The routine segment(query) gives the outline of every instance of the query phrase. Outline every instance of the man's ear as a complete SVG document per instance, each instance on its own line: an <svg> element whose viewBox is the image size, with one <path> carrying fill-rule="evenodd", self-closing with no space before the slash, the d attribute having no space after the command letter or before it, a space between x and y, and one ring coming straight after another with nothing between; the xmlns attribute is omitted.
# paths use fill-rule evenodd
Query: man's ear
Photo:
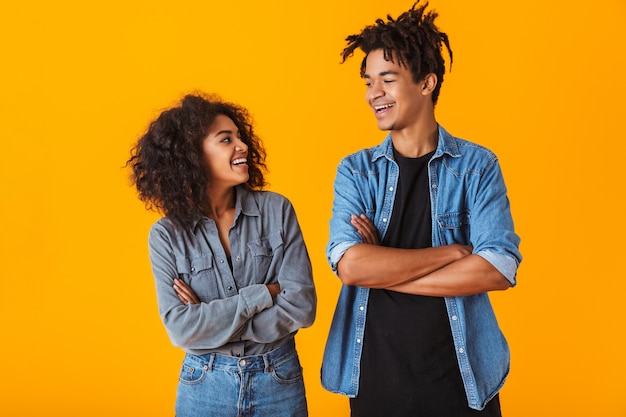
<svg viewBox="0 0 626 417"><path fill-rule="evenodd" d="M434 90L437 85L438 80L436 74L432 73L428 73L424 78L423 81L422 94L424 95L428 95L432 94Z"/></svg>

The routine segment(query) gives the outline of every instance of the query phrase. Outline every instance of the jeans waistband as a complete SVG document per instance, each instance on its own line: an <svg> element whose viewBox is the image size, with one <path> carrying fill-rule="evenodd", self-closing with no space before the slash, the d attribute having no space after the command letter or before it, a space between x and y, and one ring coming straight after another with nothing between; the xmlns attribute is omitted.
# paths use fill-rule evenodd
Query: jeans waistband
<svg viewBox="0 0 626 417"><path fill-rule="evenodd" d="M186 354L189 360L197 361L206 371L211 371L217 369L234 372L263 370L267 372L271 371L273 365L275 366L288 359L295 353L295 343L292 337L286 343L275 349L265 354L259 355L236 357L215 353L210 353L202 355L198 355Z"/></svg>

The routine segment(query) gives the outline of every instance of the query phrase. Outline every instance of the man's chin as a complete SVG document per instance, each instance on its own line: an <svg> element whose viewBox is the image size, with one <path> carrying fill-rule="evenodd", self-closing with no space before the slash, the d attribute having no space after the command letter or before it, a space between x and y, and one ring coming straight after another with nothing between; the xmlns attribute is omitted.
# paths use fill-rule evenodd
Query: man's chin
<svg viewBox="0 0 626 417"><path fill-rule="evenodd" d="M393 130L393 125L381 123L378 123L378 126L379 130L384 131L389 131Z"/></svg>

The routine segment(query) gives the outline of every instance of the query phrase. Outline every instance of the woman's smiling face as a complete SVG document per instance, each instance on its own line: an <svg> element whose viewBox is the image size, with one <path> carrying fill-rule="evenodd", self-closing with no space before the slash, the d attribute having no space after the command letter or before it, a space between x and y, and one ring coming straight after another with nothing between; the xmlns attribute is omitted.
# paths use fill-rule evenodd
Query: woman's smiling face
<svg viewBox="0 0 626 417"><path fill-rule="evenodd" d="M227 116L219 114L209 128L208 133L203 142L203 147L204 159L207 165L210 180L209 182L210 186L233 187L247 182L249 178L247 159L248 155L248 147L241 139L239 130L233 121Z"/></svg>

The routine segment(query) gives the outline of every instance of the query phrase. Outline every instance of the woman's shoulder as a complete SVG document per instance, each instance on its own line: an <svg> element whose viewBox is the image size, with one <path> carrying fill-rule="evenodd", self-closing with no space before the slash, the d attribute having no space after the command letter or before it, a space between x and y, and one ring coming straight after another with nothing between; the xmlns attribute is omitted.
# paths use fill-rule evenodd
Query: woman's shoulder
<svg viewBox="0 0 626 417"><path fill-rule="evenodd" d="M254 190L249 192L255 200L260 206L275 205L284 205L286 204L291 205L290 200L285 196L277 192L268 190Z"/></svg>
<svg viewBox="0 0 626 417"><path fill-rule="evenodd" d="M273 208L277 209L280 207L291 206L291 201L283 195L275 191L263 190L252 190L242 189L243 195L242 203L244 206L251 204L255 204L259 209L264 208Z"/></svg>

